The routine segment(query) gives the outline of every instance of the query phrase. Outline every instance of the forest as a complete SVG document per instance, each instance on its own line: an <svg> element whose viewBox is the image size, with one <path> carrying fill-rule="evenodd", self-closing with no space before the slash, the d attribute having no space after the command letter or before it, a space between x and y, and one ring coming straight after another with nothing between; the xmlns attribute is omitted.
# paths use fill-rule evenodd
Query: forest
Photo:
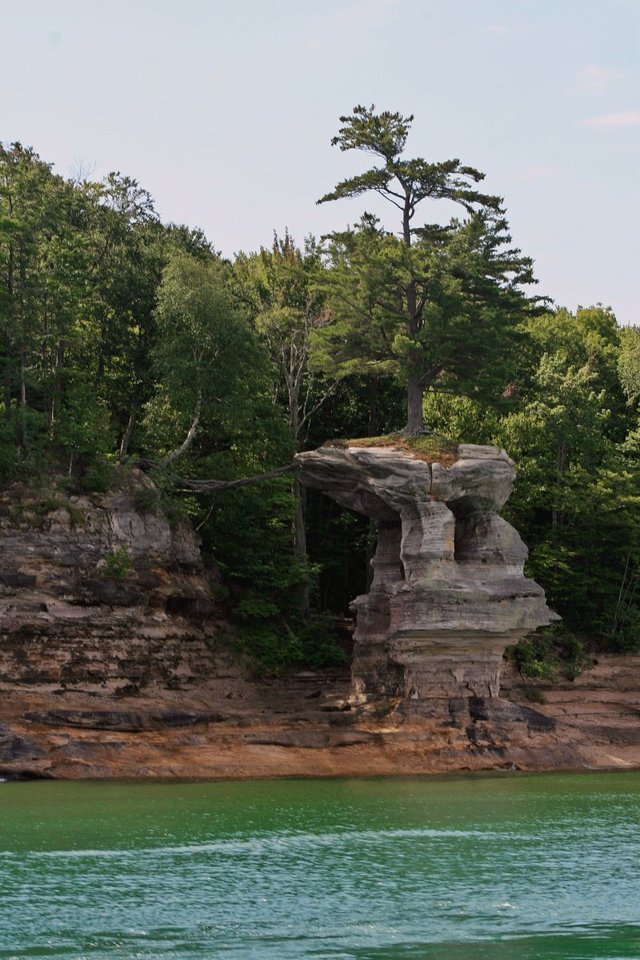
<svg viewBox="0 0 640 960"><path fill-rule="evenodd" d="M319 203L363 196L363 215L355 225L322 238L294 238L282 230L257 251L223 258L200 230L161 221L151 196L137 180L115 171L97 183L87 177L63 178L31 148L16 143L0 145L0 483L56 484L66 494L108 490L123 465L142 466L155 479L157 494L139 507L187 514L202 538L206 561L220 570L236 643L263 669L324 665L342 656L333 631L354 596L365 591L375 534L368 521L299 486L294 471L280 473L296 453L335 438L378 437L392 433L503 446L517 463L518 481L504 513L529 546L528 574L541 584L563 623L520 647L519 658L532 673L554 657L577 663L584 650L640 650L640 332L622 326L602 303L568 311L537 291L533 261L513 245L502 199L480 192L483 174L455 159L439 163L405 157L405 143L413 118L357 106L342 122L333 145L374 158L374 166L332 188ZM368 194L387 200L395 218L392 230L364 208ZM236 488L225 483L273 472L277 475Z"/></svg>

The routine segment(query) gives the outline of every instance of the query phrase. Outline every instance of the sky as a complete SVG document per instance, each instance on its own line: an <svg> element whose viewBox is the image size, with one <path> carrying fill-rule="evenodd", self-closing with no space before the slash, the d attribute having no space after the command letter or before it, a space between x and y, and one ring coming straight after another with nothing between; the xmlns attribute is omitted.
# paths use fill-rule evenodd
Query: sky
<svg viewBox="0 0 640 960"><path fill-rule="evenodd" d="M371 158L330 147L342 116L359 104L415 115L406 155L434 161L456 158L487 173L483 190L503 196L515 244L535 260L539 293L570 309L599 302L612 307L620 323L640 325L640 0L108 0L0 0L0 140L32 146L60 175L88 174L96 180L114 169L136 178L153 196L161 219L199 227L225 256L270 245L274 233L288 229L298 241L355 223L366 208L380 215L390 230L398 227L393 211L363 197L316 206L316 200L342 179L371 166ZM424 221L443 219L434 204L424 212Z"/></svg>

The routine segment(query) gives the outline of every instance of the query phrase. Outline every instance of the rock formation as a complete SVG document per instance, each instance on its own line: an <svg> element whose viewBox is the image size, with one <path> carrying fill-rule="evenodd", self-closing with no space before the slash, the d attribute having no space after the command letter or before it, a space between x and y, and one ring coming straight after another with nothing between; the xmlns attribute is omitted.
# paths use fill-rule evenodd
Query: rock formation
<svg viewBox="0 0 640 960"><path fill-rule="evenodd" d="M378 525L378 546L372 562L373 578L369 592L355 599L357 621L352 672L356 691L366 695L381 695L430 702L462 698L498 698L500 665L504 649L534 629L557 618L546 606L543 590L522 573L527 550L517 531L498 515L510 495L515 474L513 462L504 451L494 447L463 444L437 462L429 462L406 446L327 446L298 455L303 484L319 489L342 505L372 518Z"/></svg>
<svg viewBox="0 0 640 960"><path fill-rule="evenodd" d="M122 471L118 488L108 493L65 497L51 489L38 492L16 483L0 496L0 683L50 684L63 689L82 684L83 689L112 693L138 689L151 682L177 683L200 675L212 659L204 640L213 610L211 579L205 575L196 536L186 521L177 517L173 523L156 502L158 493L144 473Z"/></svg>
<svg viewBox="0 0 640 960"><path fill-rule="evenodd" d="M514 470L507 456L492 448L461 447L455 457L431 465L401 449L324 449L302 456L303 478L377 519L381 531L372 592L358 600L359 617L354 674L359 688L369 695L354 703L348 671L307 672L253 682L233 650L210 642L225 624L223 604L214 601L215 581L203 568L196 537L185 521L167 516L149 479L137 472L121 471L117 490L72 497L16 484L0 494L0 777L124 778L404 775L461 770L640 765L638 726L640 658L624 658L607 677L608 690L591 689L590 679L544 693L553 699L551 717L516 702L524 696L519 677L506 675L511 703L496 696L499 652L505 644L550 616L538 587L522 577L523 544L497 513L509 493Z"/></svg>

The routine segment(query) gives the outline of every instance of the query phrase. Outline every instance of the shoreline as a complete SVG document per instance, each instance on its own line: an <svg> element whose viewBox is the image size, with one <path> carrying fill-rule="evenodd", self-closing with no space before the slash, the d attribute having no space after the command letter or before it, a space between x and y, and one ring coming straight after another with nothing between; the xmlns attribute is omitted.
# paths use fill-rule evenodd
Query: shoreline
<svg viewBox="0 0 640 960"><path fill-rule="evenodd" d="M396 702L353 704L347 674L303 672L285 680L254 682L228 674L176 691L157 686L135 696L116 696L106 691L1 684L0 693L0 776L19 779L174 781L212 781L283 778L403 777L509 771L535 772L640 769L640 658L606 655L573 682L537 685L542 703L532 704L510 664L503 665L502 698L480 703L481 709L468 713L473 702Z"/></svg>
<svg viewBox="0 0 640 960"><path fill-rule="evenodd" d="M235 784L271 782L278 783L284 782L331 781L345 782L349 780L382 782L427 781L443 782L452 781L503 779L507 777L522 778L563 775L575 777L605 774L640 774L640 765L625 767L568 767L516 770L492 768L472 770L454 770L447 772L392 774L364 774L290 775L243 777L149 777L143 778L129 777L65 779L61 778L15 777L0 777L0 783L15 784L35 783L62 784L120 785L124 786L139 785L177 786L184 785Z"/></svg>

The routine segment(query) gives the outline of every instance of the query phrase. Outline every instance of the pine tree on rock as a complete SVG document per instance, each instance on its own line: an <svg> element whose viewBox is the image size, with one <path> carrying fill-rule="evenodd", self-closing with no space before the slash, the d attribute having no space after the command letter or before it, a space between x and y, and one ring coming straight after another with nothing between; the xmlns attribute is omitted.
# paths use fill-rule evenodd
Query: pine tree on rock
<svg viewBox="0 0 640 960"><path fill-rule="evenodd" d="M410 434L424 431L422 404L425 391L442 384L462 392L475 392L497 384L503 375L502 363L517 336L517 325L531 305L519 286L534 282L531 260L512 247L500 198L479 192L476 187L485 174L454 159L432 164L421 158L405 159L403 155L413 117L356 105L351 116L340 117L342 126L331 142L342 150L360 150L382 161L365 172L344 180L317 202L321 203L376 192L400 211L400 230L396 233L385 230L375 216L365 213L357 226L328 236L326 284L333 322L316 336L316 364L335 375L367 371L371 376L394 375L407 386L407 423L403 431ZM443 224L413 225L417 207L425 200L448 200L464 208L466 218Z"/></svg>

